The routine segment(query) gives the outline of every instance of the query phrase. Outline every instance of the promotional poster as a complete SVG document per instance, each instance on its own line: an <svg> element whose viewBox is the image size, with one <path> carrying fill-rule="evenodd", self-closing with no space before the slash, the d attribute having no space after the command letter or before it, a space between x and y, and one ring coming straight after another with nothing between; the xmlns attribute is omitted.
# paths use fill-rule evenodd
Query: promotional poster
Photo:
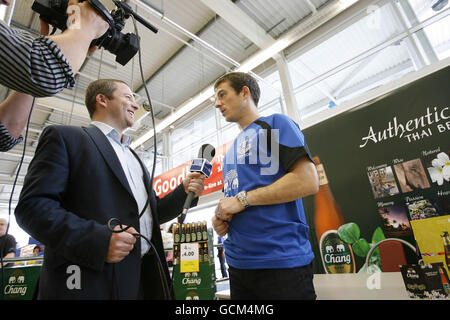
<svg viewBox="0 0 450 320"><path fill-rule="evenodd" d="M441 258L429 262L441 262L447 265L445 243L449 242L450 182L450 91L450 68L447 67L388 94L376 100L303 130L307 142L316 163L321 180L321 186L318 194L304 199L308 222L311 228L310 237L316 257L314 261L315 273L332 273L353 272L356 263L356 272L360 272L371 248L381 241L394 238L404 240L417 250L417 256L412 249L398 241L385 241L376 248L371 255L369 264L372 271L400 271L398 265L417 263L418 258L434 255ZM426 245L424 240L430 232L434 234L432 247ZM431 223L436 220L443 222L439 225Z"/></svg>

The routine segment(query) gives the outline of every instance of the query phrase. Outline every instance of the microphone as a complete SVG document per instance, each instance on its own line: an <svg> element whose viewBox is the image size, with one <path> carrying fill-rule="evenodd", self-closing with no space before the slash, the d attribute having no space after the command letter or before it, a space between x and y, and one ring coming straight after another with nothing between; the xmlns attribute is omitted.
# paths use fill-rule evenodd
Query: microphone
<svg viewBox="0 0 450 320"><path fill-rule="evenodd" d="M212 164L210 162L215 155L215 149L212 145L208 144L204 144L199 148L198 158L194 159L191 164L190 172L200 172L208 178L210 176L212 168ZM183 223L194 196L194 192L191 191L186 198L181 216L181 224Z"/></svg>

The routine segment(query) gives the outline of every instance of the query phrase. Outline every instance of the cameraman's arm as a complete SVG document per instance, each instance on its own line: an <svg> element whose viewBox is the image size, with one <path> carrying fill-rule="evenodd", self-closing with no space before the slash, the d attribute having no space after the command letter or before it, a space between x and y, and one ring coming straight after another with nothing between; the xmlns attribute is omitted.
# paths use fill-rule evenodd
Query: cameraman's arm
<svg viewBox="0 0 450 320"><path fill-rule="evenodd" d="M109 26L99 13L91 7L88 2L84 2L80 3L76 0L70 0L68 4L69 12L72 6L77 6L80 10L72 10L69 14L69 20L72 24L63 33L52 36L47 36L57 44L61 51L68 61L72 69L73 73L77 73L85 59L92 41L102 36L107 31Z"/></svg>
<svg viewBox="0 0 450 320"><path fill-rule="evenodd" d="M4 152L9 150L15 146L18 143L22 141L21 134L26 125L28 117L33 101L33 97L27 94L14 91L8 96L8 98L0 104L0 152Z"/></svg>
<svg viewBox="0 0 450 320"><path fill-rule="evenodd" d="M16 91L27 93L37 97L42 97L55 95L65 88L73 87L75 82L74 73L78 71L86 56L90 42L101 35L107 30L108 26L86 2L78 4L76 0L72 0L68 3L79 7L80 30L67 30L62 34L49 37L40 37L36 39L29 33L12 29L0 20L0 84Z"/></svg>

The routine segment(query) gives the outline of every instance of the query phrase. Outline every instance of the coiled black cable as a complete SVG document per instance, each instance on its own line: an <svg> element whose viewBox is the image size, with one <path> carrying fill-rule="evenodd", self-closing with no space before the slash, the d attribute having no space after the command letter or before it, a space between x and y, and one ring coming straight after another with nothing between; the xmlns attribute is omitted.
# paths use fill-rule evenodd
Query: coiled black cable
<svg viewBox="0 0 450 320"><path fill-rule="evenodd" d="M162 284L164 295L166 300L171 300L172 297L170 288L164 270L163 265L157 250L153 243L146 237L139 233L133 233L132 235L136 237L137 239L141 238L145 240L150 246L153 249L158 261L158 267L160 278L162 280ZM124 227L121 223L119 219L115 218L111 218L107 224L108 229L113 233L121 233L127 231L131 226ZM116 226L119 226L119 229L115 229ZM143 211L145 213L145 207ZM112 224L115 223L115 226ZM112 266L115 267L115 265Z"/></svg>
<svg viewBox="0 0 450 320"><path fill-rule="evenodd" d="M8 235L10 224L10 218L11 214L12 202L13 197L18 178L24 159L25 154L29 128L30 122L31 117L35 102L36 97L33 97L30 110L27 121L26 131L25 133L24 144L21 159L18 167L13 185L10 196L8 208L8 219L6 232L5 237ZM6 241L4 241L0 250L0 262L2 278L1 284L2 292L1 296L4 301L4 290L3 290L5 283L4 284L5 278L3 263L3 252Z"/></svg>
<svg viewBox="0 0 450 320"><path fill-rule="evenodd" d="M139 48L138 53L140 73L143 84L147 97L148 102L150 106L150 111L153 127L154 134L153 135L153 147L154 151L153 158L153 165L151 174L150 179L151 193L153 188L153 181L155 169L157 149L156 130L154 115L150 97L144 77L142 66L142 59L141 52L140 39L137 26L136 21L133 15L130 15L133 21L135 32L139 40ZM172 285L169 286L168 280L164 271L164 267L157 250L153 243L146 237L139 233L132 234L137 238L143 238L150 246L153 250L158 260L158 267L163 289L165 298L169 300L172 299L171 289ZM124 227L120 220L116 218L111 218L107 224L108 229L113 233L119 233L127 231L131 226ZM146 205L139 216L139 220L145 211L149 201L147 200ZM118 229L114 229L113 223L120 227ZM113 265L113 273L115 273L115 265Z"/></svg>

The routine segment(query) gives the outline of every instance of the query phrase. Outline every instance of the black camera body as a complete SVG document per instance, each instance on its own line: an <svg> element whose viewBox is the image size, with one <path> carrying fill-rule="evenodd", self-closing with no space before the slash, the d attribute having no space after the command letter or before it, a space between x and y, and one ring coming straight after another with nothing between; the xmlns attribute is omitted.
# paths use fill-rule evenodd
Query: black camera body
<svg viewBox="0 0 450 320"><path fill-rule="evenodd" d="M129 18L133 13L130 7L123 1L113 0L117 7L109 13L105 7L97 0L77 0L80 2L87 1L96 11L100 13L109 24L109 28L104 35L99 38L92 41L91 46L97 46L105 49L116 56L116 61L122 65L126 65L134 56L138 51L140 40L136 34L130 33L125 34L121 32L125 25L125 20ZM40 18L47 23L57 29L64 31L68 27L67 23L68 17L67 11L68 7L68 0L35 0L32 6L32 10L40 14Z"/></svg>

